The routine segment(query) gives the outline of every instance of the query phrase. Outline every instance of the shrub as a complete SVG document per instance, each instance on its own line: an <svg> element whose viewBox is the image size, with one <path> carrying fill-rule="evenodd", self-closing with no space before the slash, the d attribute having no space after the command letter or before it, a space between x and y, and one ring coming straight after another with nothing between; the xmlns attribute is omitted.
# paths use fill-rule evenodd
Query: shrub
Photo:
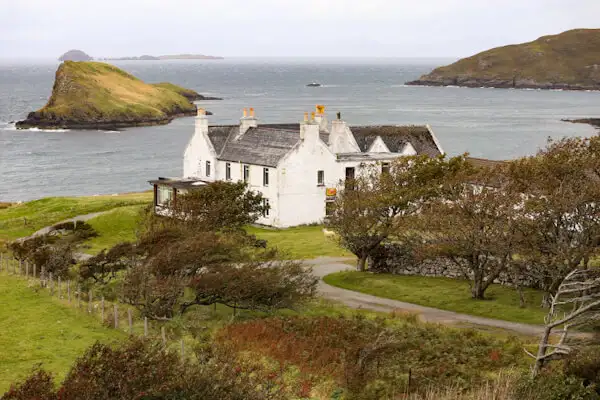
<svg viewBox="0 0 600 400"><path fill-rule="evenodd" d="M514 398L517 400L596 400L600 399L593 386L585 386L582 379L572 376L566 376L555 371L554 373L546 373L539 375L533 380L527 375L523 377L516 387Z"/></svg>
<svg viewBox="0 0 600 400"><path fill-rule="evenodd" d="M176 353L165 350L161 344L132 337L127 343L117 347L97 343L88 349L84 355L77 360L58 389L54 390L51 376L42 371L37 371L21 384L16 386L4 395L3 399L20 400L111 400L115 399L150 400L258 400L268 399L275 400L283 399L279 392L271 386L263 384L254 375L238 370L235 365L223 360L200 363L180 359Z"/></svg>
<svg viewBox="0 0 600 400"><path fill-rule="evenodd" d="M584 386L595 385L597 392L600 388L600 347L596 346L592 347L586 347L570 355L565 361L565 375L582 379Z"/></svg>
<svg viewBox="0 0 600 400"><path fill-rule="evenodd" d="M486 374L516 365L523 359L518 341L505 341L484 336L472 331L462 331L421 324L406 323L401 326L393 326L382 320L371 320L359 317L349 318L320 317L316 318L293 317L289 318L268 318L233 324L225 327L217 335L215 342L236 352L249 352L273 359L283 365L294 365L299 368L301 375L308 378L331 377L354 394L355 398L368 398L366 392L375 393L393 388L396 393L404 392L407 388L409 369L412 375L411 389L422 390L431 385L452 385L467 388L484 380Z"/></svg>
<svg viewBox="0 0 600 400"><path fill-rule="evenodd" d="M39 400L51 400L56 399L54 388L53 377L47 372L37 367L28 378L23 382L17 385L13 385L2 397L3 400L30 400L34 399Z"/></svg>

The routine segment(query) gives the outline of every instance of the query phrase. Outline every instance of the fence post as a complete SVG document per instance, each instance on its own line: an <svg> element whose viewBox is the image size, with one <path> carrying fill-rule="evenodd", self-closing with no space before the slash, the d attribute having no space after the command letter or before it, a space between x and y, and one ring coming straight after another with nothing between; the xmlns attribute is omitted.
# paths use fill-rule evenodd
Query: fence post
<svg viewBox="0 0 600 400"><path fill-rule="evenodd" d="M57 290L58 298L60 299L62 298L61 287L61 278L59 275L57 282Z"/></svg>
<svg viewBox="0 0 600 400"><path fill-rule="evenodd" d="M45 275L45 268L43 267L41 267L40 280L41 287L45 287L45 281L44 283Z"/></svg>
<svg viewBox="0 0 600 400"><path fill-rule="evenodd" d="M54 294L54 283L53 276L52 272L49 273L50 287L50 293L52 297Z"/></svg>
<svg viewBox="0 0 600 400"><path fill-rule="evenodd" d="M93 296L91 288L88 293L88 313L93 313Z"/></svg>
<svg viewBox="0 0 600 400"><path fill-rule="evenodd" d="M129 330L129 334L133 334L133 326L132 313L131 309L128 309L128 318Z"/></svg>
<svg viewBox="0 0 600 400"><path fill-rule="evenodd" d="M161 334L163 345L164 346L166 347L166 334L164 326L162 326L161 329Z"/></svg>
<svg viewBox="0 0 600 400"><path fill-rule="evenodd" d="M37 266L34 262L33 267L33 277L35 278L37 274Z"/></svg>
<svg viewBox="0 0 600 400"><path fill-rule="evenodd" d="M185 360L185 352L184 343L184 339L182 338L180 342L181 344L181 359L183 363Z"/></svg>
<svg viewBox="0 0 600 400"><path fill-rule="evenodd" d="M67 283L67 288L68 302L71 303L71 293L70 284L70 280L68 280Z"/></svg>
<svg viewBox="0 0 600 400"><path fill-rule="evenodd" d="M117 304L114 304L114 328L117 329L118 329L118 308Z"/></svg>
<svg viewBox="0 0 600 400"><path fill-rule="evenodd" d="M81 307L81 288L79 284L77 287L77 306L79 310Z"/></svg>
<svg viewBox="0 0 600 400"><path fill-rule="evenodd" d="M17 262L16 262L17 260L13 258L12 262L13 270L13 275L16 275L17 273Z"/></svg>
<svg viewBox="0 0 600 400"><path fill-rule="evenodd" d="M22 275L23 274L22 261L20 258L19 263L19 275Z"/></svg>
<svg viewBox="0 0 600 400"><path fill-rule="evenodd" d="M29 263L26 259L25 262L25 273L27 279L29 276Z"/></svg>
<svg viewBox="0 0 600 400"><path fill-rule="evenodd" d="M0 272L2 272L3 255L3 253L0 252Z"/></svg>
<svg viewBox="0 0 600 400"><path fill-rule="evenodd" d="M104 296L102 296L101 299L101 317L102 323L104 323L105 313L105 303Z"/></svg>
<svg viewBox="0 0 600 400"><path fill-rule="evenodd" d="M144 317L144 337L147 337L148 335L148 318L146 317Z"/></svg>

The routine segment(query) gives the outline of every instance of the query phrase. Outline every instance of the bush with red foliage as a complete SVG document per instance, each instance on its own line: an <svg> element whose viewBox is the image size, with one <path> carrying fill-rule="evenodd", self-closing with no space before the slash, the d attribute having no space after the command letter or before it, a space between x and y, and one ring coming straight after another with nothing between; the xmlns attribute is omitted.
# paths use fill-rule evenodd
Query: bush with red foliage
<svg viewBox="0 0 600 400"><path fill-rule="evenodd" d="M484 380L487 373L523 362L519 342L487 337L472 331L451 329L421 324L390 324L383 320L371 320L363 318L323 317L312 318L300 317L286 318L268 318L233 324L225 327L218 334L216 340L219 346L236 351L245 351L266 356L284 365L294 365L299 369L304 379L317 379L327 376L333 378L341 385L360 398L368 398L365 392L371 382L384 381L393 386L397 392L406 390L409 368L412 373L412 388L423 389L432 384L468 387Z"/></svg>

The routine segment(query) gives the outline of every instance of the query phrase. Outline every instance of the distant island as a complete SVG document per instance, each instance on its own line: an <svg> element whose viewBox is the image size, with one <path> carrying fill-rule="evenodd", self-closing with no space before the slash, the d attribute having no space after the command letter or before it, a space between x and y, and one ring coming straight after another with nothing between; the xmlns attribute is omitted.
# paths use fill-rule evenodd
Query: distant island
<svg viewBox="0 0 600 400"><path fill-rule="evenodd" d="M115 61L118 60L138 60L142 61L149 60L220 60L224 59L223 57L206 55L196 54L180 54L176 55L166 55L156 56L148 55L136 56L113 58L103 58L103 60Z"/></svg>
<svg viewBox="0 0 600 400"><path fill-rule="evenodd" d="M544 36L532 42L495 48L458 61L450 65L437 68L430 73L422 76L417 80L405 83L409 85L447 86L482 87L581 90L600 90L600 29L577 29L550 36Z"/></svg>
<svg viewBox="0 0 600 400"><path fill-rule="evenodd" d="M93 58L84 52L80 50L69 50L58 58L59 61L91 61Z"/></svg>
<svg viewBox="0 0 600 400"><path fill-rule="evenodd" d="M113 65L97 62L83 62L65 61L58 67L51 96L47 104L39 110L29 114L25 120L16 123L16 128L23 129L37 127L41 128L102 129L118 129L126 127L166 124L176 117L196 115L197 109L192 100L218 99L204 97L194 91L169 83L148 84Z"/></svg>

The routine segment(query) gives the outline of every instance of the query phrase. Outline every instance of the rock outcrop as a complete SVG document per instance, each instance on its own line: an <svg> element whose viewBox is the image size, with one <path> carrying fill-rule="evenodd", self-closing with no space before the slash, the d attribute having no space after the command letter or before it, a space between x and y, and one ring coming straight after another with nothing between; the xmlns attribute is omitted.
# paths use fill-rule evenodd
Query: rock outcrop
<svg viewBox="0 0 600 400"><path fill-rule="evenodd" d="M405 83L409 85L448 86L508 88L552 89L571 90L600 90L600 29L578 29L551 36L544 36L532 42L495 48L458 61L453 64L438 68L414 81Z"/></svg>
<svg viewBox="0 0 600 400"><path fill-rule="evenodd" d="M95 62L80 62L66 61L60 65L57 71L51 97L46 105L38 111L30 113L24 121L17 122L16 126L21 129L35 127L50 129L54 128L87 129L118 129L126 127L165 124L170 122L174 117L195 115L197 111L196 105L191 102L200 95L193 91L170 84L147 84L117 67L105 63Z"/></svg>

